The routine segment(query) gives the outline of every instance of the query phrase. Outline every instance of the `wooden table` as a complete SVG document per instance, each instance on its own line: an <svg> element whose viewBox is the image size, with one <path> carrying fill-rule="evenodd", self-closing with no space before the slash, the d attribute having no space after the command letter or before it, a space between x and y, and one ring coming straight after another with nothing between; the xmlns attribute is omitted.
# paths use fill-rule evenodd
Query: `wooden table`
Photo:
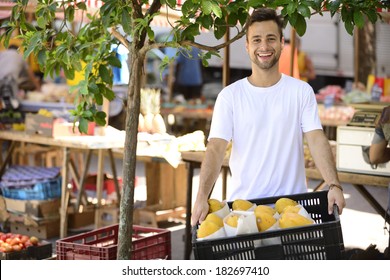
<svg viewBox="0 0 390 280"><path fill-rule="evenodd" d="M11 158L12 153L15 148L17 142L45 145L62 148L63 152L63 158L61 172L62 177L61 196L60 221L60 238L66 237L67 231L67 214L69 198L68 182L68 178L72 177L81 191L89 167L92 151L96 151L98 156L97 165L97 180L96 184L97 196L97 208L101 207L101 201L103 189L104 165L104 154L106 151L109 153L111 166L117 190L119 196L119 185L117 179L112 149L117 148L123 148L124 144L124 139L115 135L108 136L109 134L101 136L74 136L54 138L38 135L29 135L24 132L12 131L0 131L0 140L7 140L11 142L9 148L0 168L0 178L3 174L5 169ZM87 159L83 168L81 178L74 163L70 158L70 149L84 150L88 151ZM96 229L100 226L100 222L99 211L96 211L95 222ZM82 192L79 190L79 195L77 204L79 204Z"/></svg>
<svg viewBox="0 0 390 280"><path fill-rule="evenodd" d="M389 221L390 217L386 217L386 211L368 191L365 187L365 185L383 187L388 187L390 182L390 176L376 175L369 175L357 173L343 172L338 172L338 176L341 183L348 183L353 185L358 191L383 218ZM314 191L322 189L325 185L324 181L319 171L315 168L306 168L306 177L309 179L320 180L320 182Z"/></svg>
<svg viewBox="0 0 390 280"><path fill-rule="evenodd" d="M363 185L369 185L381 187L388 187L390 181L390 177L369 175L345 172L338 172L339 179L342 184L347 183L352 184L373 207L381 216L389 221L389 217L385 217L386 211L366 189ZM192 196L192 181L195 168L200 168L205 152L182 152L182 158L188 165L188 175L187 198L186 226L185 231L185 254L184 259L189 259L192 250L191 231L191 218ZM325 186L323 179L319 171L314 168L306 168L306 177L309 179L321 180L320 184L314 190L319 190ZM225 158L223 162L222 170L228 170L228 158ZM223 186L226 195L226 190L227 172L223 172L223 179L225 186Z"/></svg>

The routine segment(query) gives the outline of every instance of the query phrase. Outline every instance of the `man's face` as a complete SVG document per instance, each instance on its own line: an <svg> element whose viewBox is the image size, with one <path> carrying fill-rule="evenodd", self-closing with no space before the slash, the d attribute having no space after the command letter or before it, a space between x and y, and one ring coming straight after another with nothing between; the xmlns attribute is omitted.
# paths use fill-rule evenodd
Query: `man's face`
<svg viewBox="0 0 390 280"><path fill-rule="evenodd" d="M277 24L272 21L264 21L262 22L255 22L248 28L247 35L246 48L252 63L261 69L266 70L270 69L276 65L278 67L278 63L284 44L284 38L281 40Z"/></svg>

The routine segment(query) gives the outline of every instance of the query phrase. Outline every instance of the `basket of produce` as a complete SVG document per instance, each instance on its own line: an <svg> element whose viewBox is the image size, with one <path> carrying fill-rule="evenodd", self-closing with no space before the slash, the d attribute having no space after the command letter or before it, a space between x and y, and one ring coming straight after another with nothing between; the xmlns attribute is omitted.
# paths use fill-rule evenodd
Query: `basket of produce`
<svg viewBox="0 0 390 280"><path fill-rule="evenodd" d="M298 260L343 259L344 251L344 245L339 215L336 206L334 206L334 213L329 216L328 209L327 191L320 191L291 195L249 200L238 200L215 206L215 201L210 204L210 213L200 225L193 228L192 243L195 259L208 259L223 260L236 259L240 260L261 259Z"/></svg>

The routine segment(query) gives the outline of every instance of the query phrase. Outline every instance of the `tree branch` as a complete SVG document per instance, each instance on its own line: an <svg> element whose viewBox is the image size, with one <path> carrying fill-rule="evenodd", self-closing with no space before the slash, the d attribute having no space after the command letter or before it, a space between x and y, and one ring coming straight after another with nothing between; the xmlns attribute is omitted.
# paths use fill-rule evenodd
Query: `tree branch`
<svg viewBox="0 0 390 280"><path fill-rule="evenodd" d="M111 32L110 33L117 39L129 50L130 50L130 45L126 38L115 29L117 28L111 28Z"/></svg>

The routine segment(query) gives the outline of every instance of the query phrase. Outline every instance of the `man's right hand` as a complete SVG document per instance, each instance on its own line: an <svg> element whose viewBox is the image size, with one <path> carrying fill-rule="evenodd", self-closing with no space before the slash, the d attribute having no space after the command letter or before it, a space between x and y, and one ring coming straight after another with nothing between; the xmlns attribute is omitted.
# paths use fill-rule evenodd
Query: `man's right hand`
<svg viewBox="0 0 390 280"><path fill-rule="evenodd" d="M192 226L196 226L197 224L202 222L206 217L208 213L209 209L208 199L196 199L192 212L191 217L191 224Z"/></svg>

